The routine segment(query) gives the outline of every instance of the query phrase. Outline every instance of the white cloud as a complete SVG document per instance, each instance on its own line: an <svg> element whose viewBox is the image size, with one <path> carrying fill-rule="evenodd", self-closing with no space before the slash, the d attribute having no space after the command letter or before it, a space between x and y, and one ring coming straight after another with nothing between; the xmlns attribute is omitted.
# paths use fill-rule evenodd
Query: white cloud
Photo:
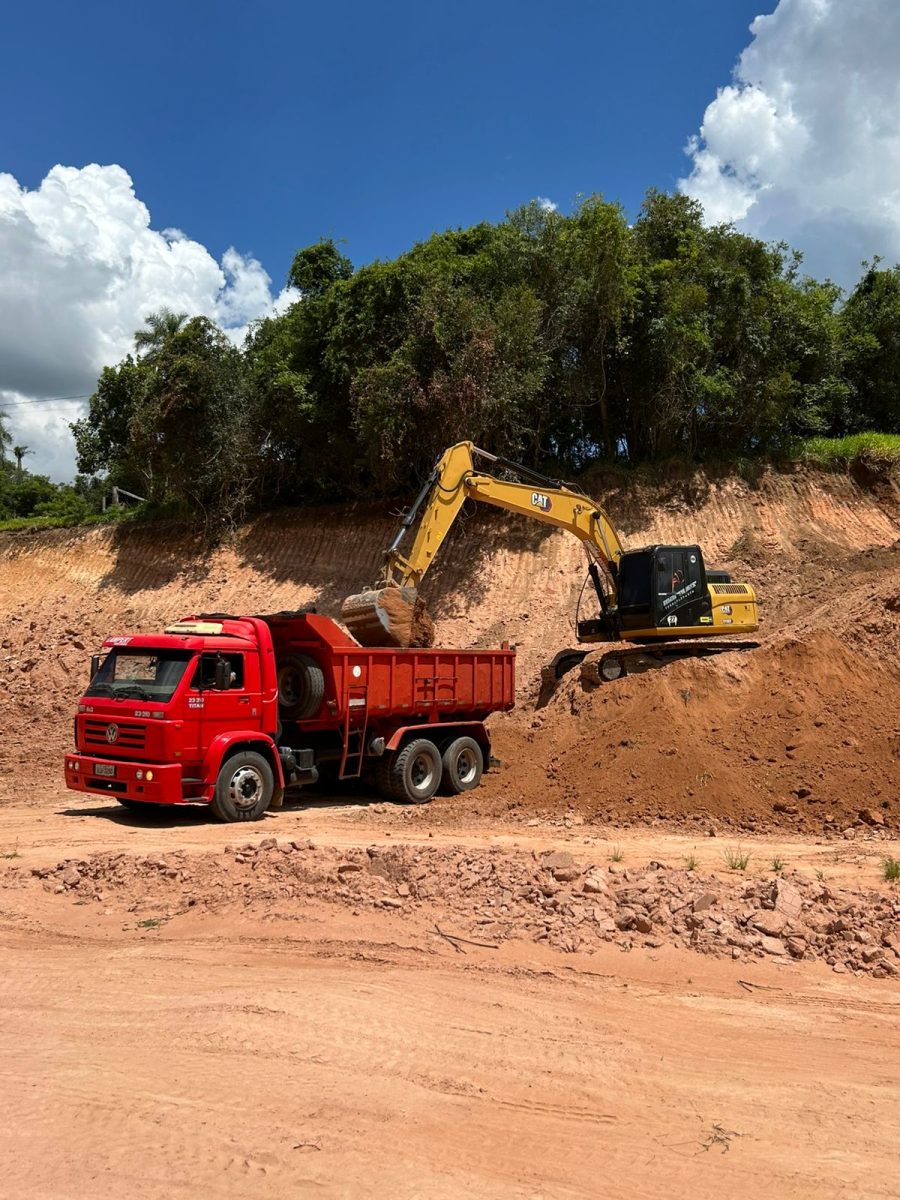
<svg viewBox="0 0 900 1200"><path fill-rule="evenodd" d="M554 212L558 211L558 204L547 197L536 197L536 201L539 207L546 212Z"/></svg>
<svg viewBox="0 0 900 1200"><path fill-rule="evenodd" d="M896 0L781 0L771 15L757 17L750 27L753 39L739 58L732 83L720 89L706 111L699 134L687 146L694 166L680 188L702 202L710 222L734 220L740 228L768 240L784 239L804 252L806 270L818 276L828 275L848 287L860 276L860 260L879 253L892 262L900 260L900 10Z"/></svg>
<svg viewBox="0 0 900 1200"><path fill-rule="evenodd" d="M132 347L133 334L147 315L161 307L214 318L238 341L250 322L293 301L298 295L287 289L273 299L270 278L258 261L229 248L219 264L204 246L177 229L153 230L148 208L136 197L130 176L118 165L79 167L54 166L36 190L23 189L11 175L0 173L0 409L6 406L11 434L36 452L27 461L29 468L64 480L74 473L74 448L67 423L83 413L84 402L25 404L21 401L91 393L102 367L120 360Z"/></svg>

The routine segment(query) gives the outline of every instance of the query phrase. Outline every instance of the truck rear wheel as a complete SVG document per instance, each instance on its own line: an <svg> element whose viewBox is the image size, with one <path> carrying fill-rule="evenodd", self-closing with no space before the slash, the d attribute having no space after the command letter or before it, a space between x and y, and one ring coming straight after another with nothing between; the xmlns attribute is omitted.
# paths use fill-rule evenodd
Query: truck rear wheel
<svg viewBox="0 0 900 1200"><path fill-rule="evenodd" d="M420 804L429 802L437 790L442 778L442 760L436 745L428 739L418 738L406 744L394 757L387 771L387 775L393 798L403 803Z"/></svg>
<svg viewBox="0 0 900 1200"><path fill-rule="evenodd" d="M376 762L374 770L374 781L377 789L382 796L392 802L398 798L394 792L391 775L395 754L391 752L385 752Z"/></svg>
<svg viewBox="0 0 900 1200"><path fill-rule="evenodd" d="M467 735L452 740L444 750L442 757L442 791L454 795L478 787L483 771L483 753L478 743Z"/></svg>
<svg viewBox="0 0 900 1200"><path fill-rule="evenodd" d="M264 757L252 751L242 751L227 759L220 768L210 809L217 819L224 822L250 821L260 819L269 807L274 791L274 779L271 767Z"/></svg>
<svg viewBox="0 0 900 1200"><path fill-rule="evenodd" d="M279 710L283 717L295 720L309 719L316 715L323 701L325 688L324 673L314 659L307 655L298 654L286 657L279 666L277 675L278 687Z"/></svg>

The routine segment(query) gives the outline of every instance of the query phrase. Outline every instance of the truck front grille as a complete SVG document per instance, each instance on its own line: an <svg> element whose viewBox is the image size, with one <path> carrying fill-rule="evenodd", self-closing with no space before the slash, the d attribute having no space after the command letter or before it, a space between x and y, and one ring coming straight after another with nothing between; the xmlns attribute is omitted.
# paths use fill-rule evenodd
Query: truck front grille
<svg viewBox="0 0 900 1200"><path fill-rule="evenodd" d="M120 750L140 750L144 748L146 739L146 730L143 724L108 720L86 719L85 724L85 743L87 747L102 749L108 754ZM112 740L108 735L108 730L115 728L116 733Z"/></svg>

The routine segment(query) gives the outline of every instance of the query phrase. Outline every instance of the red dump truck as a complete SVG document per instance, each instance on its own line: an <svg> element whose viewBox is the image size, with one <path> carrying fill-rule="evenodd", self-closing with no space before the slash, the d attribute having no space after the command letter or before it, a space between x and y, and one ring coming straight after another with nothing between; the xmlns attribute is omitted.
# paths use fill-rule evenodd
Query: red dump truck
<svg viewBox="0 0 900 1200"><path fill-rule="evenodd" d="M255 820L282 803L285 789L315 782L323 771L334 781L364 777L387 799L410 803L426 803L440 789L454 794L475 787L491 762L487 715L514 706L514 649L475 650L363 648L330 619L308 610L271 616L201 615L182 619L160 634L109 637L92 661L91 682L79 704L75 724L75 751L65 755L65 779L69 789L110 796L131 808L201 802L223 821Z"/></svg>

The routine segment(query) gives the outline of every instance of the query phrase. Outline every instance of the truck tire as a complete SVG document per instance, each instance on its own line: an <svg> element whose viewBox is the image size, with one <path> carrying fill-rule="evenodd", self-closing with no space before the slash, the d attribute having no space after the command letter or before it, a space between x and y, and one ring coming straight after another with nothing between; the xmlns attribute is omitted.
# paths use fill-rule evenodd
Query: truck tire
<svg viewBox="0 0 900 1200"><path fill-rule="evenodd" d="M325 690L324 673L312 657L306 655L298 654L286 657L279 666L277 676L278 684L279 710L282 717L294 720L302 720L309 719L316 715L323 701Z"/></svg>
<svg viewBox="0 0 900 1200"><path fill-rule="evenodd" d="M250 821L260 819L269 807L274 791L274 779L271 767L264 757L252 751L242 751L226 759L220 768L210 809L217 819L224 822Z"/></svg>
<svg viewBox="0 0 900 1200"><path fill-rule="evenodd" d="M482 749L475 740L467 736L461 736L450 742L444 750L442 757L442 775L441 788L446 794L455 795L477 787L482 777L484 762Z"/></svg>
<svg viewBox="0 0 900 1200"><path fill-rule="evenodd" d="M395 757L394 752L386 752L377 760L374 770L374 779L377 790L386 800L393 801L398 799L394 791L392 779L392 770Z"/></svg>
<svg viewBox="0 0 900 1200"><path fill-rule="evenodd" d="M394 799L403 803L418 804L429 803L441 782L442 770L441 757L436 745L428 739L416 738L405 745L394 757L389 769L388 778Z"/></svg>

